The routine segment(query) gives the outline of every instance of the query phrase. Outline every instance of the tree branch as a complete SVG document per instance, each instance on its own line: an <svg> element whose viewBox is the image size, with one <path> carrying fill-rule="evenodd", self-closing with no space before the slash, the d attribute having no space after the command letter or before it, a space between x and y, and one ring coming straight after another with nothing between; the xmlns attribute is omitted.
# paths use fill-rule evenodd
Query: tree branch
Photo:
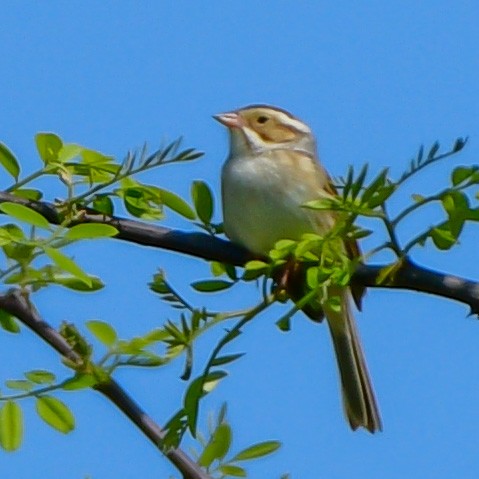
<svg viewBox="0 0 479 479"><path fill-rule="evenodd" d="M381 272L388 265L359 265L353 277L359 284L370 287L379 287L397 289L405 289L432 294L464 303L470 307L470 315L474 314L479 315L479 283L475 282L453 275L435 271L422 267L407 259L399 269L395 271L392 278L381 284L378 284L378 279Z"/></svg>
<svg viewBox="0 0 479 479"><path fill-rule="evenodd" d="M42 319L37 311L28 298L19 291L13 289L5 294L0 295L0 308L13 315L62 355L74 363L81 363L82 359L70 346L63 336ZM98 383L93 387L106 397L122 411L141 431L155 446L161 450L159 446L166 433L161 428L148 414L144 412L132 397L111 377L108 381ZM181 473L184 479L212 479L209 475L183 451L179 448L162 451L169 460Z"/></svg>
<svg viewBox="0 0 479 479"><path fill-rule="evenodd" d="M186 254L208 260L214 260L240 266L255 257L245 249L235 245L228 241L201 232L185 232L138 221L100 214L92 210L86 209L82 213L70 226L83 223L93 223L108 224L114 226L119 232L116 238L134 243L168 250ZM63 219L59 207L52 203L29 200L4 192L0 192L0 203L11 202L24 205L34 210L46 218L51 224L60 225Z"/></svg>
<svg viewBox="0 0 479 479"><path fill-rule="evenodd" d="M91 210L85 210L81 216L72 224L87 223L96 223L109 224L117 228L119 232L115 238L134 243L177 252L212 261L218 261L239 266L243 265L248 261L256 257L243 248L225 240L203 233L181 231L133 220L99 214ZM353 276L353 280L359 284L373 288L381 287L396 289L405 289L432 294L455 300L467 304L470 308L472 314L479 314L479 283L455 276L423 268L409 260L405 260L399 269L384 283L379 284L378 279L380 272L389 265L360 265ZM0 192L0 202L10 201L30 207L42 215L52 224L60 224L62 220L59 208L52 203L32 201L18 197L9 193Z"/></svg>

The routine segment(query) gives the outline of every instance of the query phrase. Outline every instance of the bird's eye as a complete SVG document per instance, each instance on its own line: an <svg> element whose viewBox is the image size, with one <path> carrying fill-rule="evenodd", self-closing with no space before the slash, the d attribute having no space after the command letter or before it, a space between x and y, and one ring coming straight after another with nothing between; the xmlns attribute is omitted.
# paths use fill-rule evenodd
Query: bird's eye
<svg viewBox="0 0 479 479"><path fill-rule="evenodd" d="M257 122L261 124L267 123L266 122L270 119L266 116L260 116L257 118Z"/></svg>

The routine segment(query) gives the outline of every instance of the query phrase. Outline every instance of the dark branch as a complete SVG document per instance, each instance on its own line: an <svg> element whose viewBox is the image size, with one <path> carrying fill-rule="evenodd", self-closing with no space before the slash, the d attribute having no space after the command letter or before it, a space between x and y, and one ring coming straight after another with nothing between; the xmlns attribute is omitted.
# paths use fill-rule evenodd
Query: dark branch
<svg viewBox="0 0 479 479"><path fill-rule="evenodd" d="M446 274L424 268L415 264L411 260L407 260L394 274L393 278L389 281L378 286L377 282L378 278L385 265L359 265L354 275L354 280L362 285L370 287L379 287L397 289L405 289L432 294L461 302L470 306L470 314L479 314L479 283L464 279L450 274Z"/></svg>
<svg viewBox="0 0 479 479"><path fill-rule="evenodd" d="M90 211L86 211L74 224L83 223L100 223L114 225L119 232L116 238L134 243L178 252L208 260L213 260L240 266L254 258L252 254L240 247L230 242L204 233L179 231L138 221L107 216ZM373 288L380 287L396 289L406 289L433 294L455 300L469 305L472 314L479 314L479 283L470 281L459 277L426 269L419 266L410 261L404 261L402 266L386 283L378 284L377 280L381 270L388 265L360 265L355 274L353 280L359 284ZM0 192L0 202L10 201L28 206L44 216L51 224L61 224L61 213L54 204L27 200L8 193Z"/></svg>
<svg viewBox="0 0 479 479"><path fill-rule="evenodd" d="M138 221L108 216L86 209L81 216L70 225L82 223L95 223L108 224L117 228L119 232L116 238L134 243L168 250L183 253L208 260L214 260L236 265L243 265L254 257L248 251L225 240L203 233L184 232ZM5 192L0 192L0 203L7 202L12 202L26 206L34 210L43 216L52 224L59 225L62 221L62 216L58 207L51 203L28 200Z"/></svg>
<svg viewBox="0 0 479 479"><path fill-rule="evenodd" d="M19 290L12 290L7 293L0 295L0 309L13 315L51 346L59 353L73 362L80 364L82 359L70 346L64 338L58 332L42 319L33 305ZM165 434L159 425L155 423L114 379L111 378L107 381L99 383L93 387L106 397L122 411L158 449ZM176 448L163 452L169 461L180 471L184 479L212 479L199 466L180 449Z"/></svg>

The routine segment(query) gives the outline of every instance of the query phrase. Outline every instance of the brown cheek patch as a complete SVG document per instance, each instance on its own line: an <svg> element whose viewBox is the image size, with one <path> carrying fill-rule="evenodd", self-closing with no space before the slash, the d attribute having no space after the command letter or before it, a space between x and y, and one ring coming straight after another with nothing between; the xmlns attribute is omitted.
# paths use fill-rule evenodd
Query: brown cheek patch
<svg viewBox="0 0 479 479"><path fill-rule="evenodd" d="M296 137L296 133L287 127L280 125L276 125L269 127L262 128L258 133L259 135L264 141L282 143L294 140Z"/></svg>

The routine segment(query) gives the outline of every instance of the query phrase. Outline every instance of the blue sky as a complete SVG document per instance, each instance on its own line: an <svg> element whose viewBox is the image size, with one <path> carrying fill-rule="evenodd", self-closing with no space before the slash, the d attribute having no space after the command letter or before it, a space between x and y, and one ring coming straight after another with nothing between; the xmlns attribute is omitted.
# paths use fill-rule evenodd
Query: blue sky
<svg viewBox="0 0 479 479"><path fill-rule="evenodd" d="M429 194L445 186L452 165L477 163L479 54L479 5L475 0L370 2L253 2L126 2L3 2L1 12L0 138L20 158L25 175L39 166L32 137L39 131L54 131L63 138L119 157L146 142L154 149L162 140L183 135L185 144L206 152L197 163L160 169L141 178L187 197L192 180L203 179L211 185L218 198L220 168L226 154L226 134L210 115L251 103L271 103L290 110L312 126L318 137L320 156L332 175L344 175L348 166L369 163L372 172L390 165L392 176L400 174L420 146L438 140L447 147L459 136L470 136L470 143L463 154L418 176L391 208L401 210L412 192ZM479 382L477 368L479 325L462 305L422 294L370 289L358 321L384 424L383 434L351 433L342 416L336 371L327 330L298 315L289 334L280 333L274 325L282 310L279 306L250 325L231 351L248 353L229 368L230 375L202 406L203 418L227 399L236 450L263 439L282 439L284 446L277 454L250 467L251 477L277 477L289 471L293 478L329 477L409 478L477 477L479 458L477 454ZM256 291L250 286L206 298L194 294L188 283L208 276L208 264L161 251L109 241L68 250L86 270L102 277L108 287L88 297L56 289L38 294L35 299L42 315L55 326L64 319L81 325L90 318L110 321L124 337L140 334L175 316L145 286L158 267L165 268L171 281L195 303L232 309L253 303ZM61 395L76 414L78 428L66 438L42 424L33 412L33 404L26 402L26 442L16 454L0 453L0 467L5 477L43 477L54 478L90 476L94 478L134 477L155 478L175 473L129 422L94 392ZM158 371L120 371L117 379L161 423L179 406L182 390L180 362ZM26 331L18 338L1 332L0 379L15 378L32 367L64 372L54 352ZM444 254L428 248L414 252L413 258L422 265L477 279L477 227L468 227L459 246ZM409 220L401 232L404 239L434 220L435 212ZM198 352L201 362L220 331L202 340ZM191 227L171 214L163 224L181 228ZM373 247L382 236L365 240L363 248Z"/></svg>

